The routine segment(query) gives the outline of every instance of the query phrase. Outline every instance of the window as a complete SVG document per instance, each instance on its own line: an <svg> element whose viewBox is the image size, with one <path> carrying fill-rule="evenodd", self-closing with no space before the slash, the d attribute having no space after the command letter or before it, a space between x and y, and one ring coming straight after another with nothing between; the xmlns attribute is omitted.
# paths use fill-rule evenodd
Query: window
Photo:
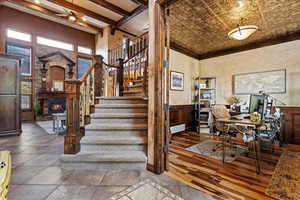
<svg viewBox="0 0 300 200"><path fill-rule="evenodd" d="M37 43L40 44L48 46L62 49L72 51L74 50L74 46L72 44L66 43L59 41L54 40L41 37L37 37Z"/></svg>
<svg viewBox="0 0 300 200"><path fill-rule="evenodd" d="M29 34L16 31L9 29L7 29L7 37L10 38L16 39L24 41L31 42L31 35Z"/></svg>
<svg viewBox="0 0 300 200"><path fill-rule="evenodd" d="M23 75L27 75L31 76L32 62L32 48L30 47L22 46L11 44L7 44L7 50L6 48L7 53L13 55L20 56L22 57L21 64L21 74Z"/></svg>
<svg viewBox="0 0 300 200"><path fill-rule="evenodd" d="M87 54L91 55L92 53L92 49L80 46L78 46L78 52L80 53Z"/></svg>
<svg viewBox="0 0 300 200"><path fill-rule="evenodd" d="M80 79L86 71L92 64L92 59L86 58L78 57L77 62L77 78Z"/></svg>
<svg viewBox="0 0 300 200"><path fill-rule="evenodd" d="M31 80L21 81L21 109L24 110L31 110L32 108L32 82Z"/></svg>

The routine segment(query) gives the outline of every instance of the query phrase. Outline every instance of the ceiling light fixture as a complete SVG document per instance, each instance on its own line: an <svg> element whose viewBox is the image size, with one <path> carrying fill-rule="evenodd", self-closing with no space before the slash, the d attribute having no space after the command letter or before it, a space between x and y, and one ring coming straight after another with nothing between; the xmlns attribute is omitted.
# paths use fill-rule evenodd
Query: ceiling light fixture
<svg viewBox="0 0 300 200"><path fill-rule="evenodd" d="M87 20L85 16L83 16L81 17L82 21L86 22Z"/></svg>
<svg viewBox="0 0 300 200"><path fill-rule="evenodd" d="M237 40L244 40L251 36L254 33L258 30L258 27L254 25L248 25L246 26L239 26L228 33L229 38Z"/></svg>
<svg viewBox="0 0 300 200"><path fill-rule="evenodd" d="M67 18L71 21L76 21L76 17L72 15L71 15Z"/></svg>
<svg viewBox="0 0 300 200"><path fill-rule="evenodd" d="M37 4L40 4L40 0L35 0L33 1Z"/></svg>

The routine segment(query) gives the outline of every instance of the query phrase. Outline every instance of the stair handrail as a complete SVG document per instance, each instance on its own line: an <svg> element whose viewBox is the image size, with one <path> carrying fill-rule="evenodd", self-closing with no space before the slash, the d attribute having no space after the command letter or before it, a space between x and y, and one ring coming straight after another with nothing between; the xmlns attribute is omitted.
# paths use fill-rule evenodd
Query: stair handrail
<svg viewBox="0 0 300 200"><path fill-rule="evenodd" d="M148 46L148 33L146 33L134 38L130 38L126 39L126 41L121 43L115 47L111 49L108 50L108 64L113 64L113 65L118 62L118 58L119 59L127 60L133 57L133 55L137 53L143 49Z"/></svg>

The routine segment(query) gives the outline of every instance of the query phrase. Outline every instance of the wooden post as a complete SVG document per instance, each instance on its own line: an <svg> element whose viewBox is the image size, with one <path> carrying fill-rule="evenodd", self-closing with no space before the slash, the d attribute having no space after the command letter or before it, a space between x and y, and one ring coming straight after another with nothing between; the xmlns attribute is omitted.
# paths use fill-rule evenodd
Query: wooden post
<svg viewBox="0 0 300 200"><path fill-rule="evenodd" d="M129 59L130 55L130 40L128 37L126 40L125 46L126 50L125 48L126 54L124 58L127 59Z"/></svg>
<svg viewBox="0 0 300 200"><path fill-rule="evenodd" d="M73 69L75 65L76 64L74 64L68 63L70 64L67 64L69 69L68 73L68 77L69 79L73 79L74 74Z"/></svg>
<svg viewBox="0 0 300 200"><path fill-rule="evenodd" d="M96 55L95 58L96 64L95 62L94 73L94 81L95 97L98 97L103 96L103 64L103 56L99 55Z"/></svg>
<svg viewBox="0 0 300 200"><path fill-rule="evenodd" d="M46 91L46 76L48 69L47 70L46 66L48 62L49 61L41 60L42 64L43 62L43 67L40 69L41 73L41 80L42 82L41 87L41 91Z"/></svg>
<svg viewBox="0 0 300 200"><path fill-rule="evenodd" d="M149 61L148 104L148 158L147 169L155 173L159 174L163 172L165 163L164 164L165 156L163 150L165 138L165 123L164 100L163 93L165 85L164 86L163 71L163 66L165 42L164 10L155 0L149 0ZM165 108L169 106L166 104Z"/></svg>
<svg viewBox="0 0 300 200"><path fill-rule="evenodd" d="M67 109L67 117L66 134L64 138L64 154L75 154L79 152L80 150L80 141L81 137L80 128L80 118L79 120L80 114L79 102L80 94L80 89L81 81L75 80L66 80L65 82Z"/></svg>
<svg viewBox="0 0 300 200"><path fill-rule="evenodd" d="M119 86L119 96L123 96L124 86L123 87L124 81L124 66L123 59L121 58L119 58L118 61L117 79L117 82Z"/></svg>

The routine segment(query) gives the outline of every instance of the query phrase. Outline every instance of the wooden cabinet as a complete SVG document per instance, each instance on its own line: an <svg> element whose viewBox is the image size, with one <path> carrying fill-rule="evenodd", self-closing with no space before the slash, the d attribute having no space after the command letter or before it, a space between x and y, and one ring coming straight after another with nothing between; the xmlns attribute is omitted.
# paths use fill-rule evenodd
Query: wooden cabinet
<svg viewBox="0 0 300 200"><path fill-rule="evenodd" d="M300 106L284 106L280 108L283 114L282 121L282 125L283 125L281 133L281 138L282 136L283 143L298 144L300 144Z"/></svg>
<svg viewBox="0 0 300 200"><path fill-rule="evenodd" d="M0 136L6 135L19 134L21 133L20 107L20 72L19 74L20 68L20 61L19 57L2 54L0 54Z"/></svg>

